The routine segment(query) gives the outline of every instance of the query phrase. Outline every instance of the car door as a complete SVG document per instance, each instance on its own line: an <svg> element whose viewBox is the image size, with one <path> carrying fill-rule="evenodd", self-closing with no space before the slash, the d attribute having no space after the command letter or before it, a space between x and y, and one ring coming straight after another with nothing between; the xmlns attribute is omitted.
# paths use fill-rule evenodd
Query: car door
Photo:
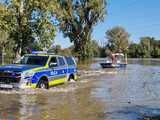
<svg viewBox="0 0 160 120"><path fill-rule="evenodd" d="M53 85L59 84L65 82L65 71L62 65L63 65L63 61L60 61L62 60L58 57L52 57L49 63L49 66L51 70L50 73L50 79L49 84L50 86Z"/></svg>
<svg viewBox="0 0 160 120"><path fill-rule="evenodd" d="M57 78L58 80L58 68L57 70L58 66L58 61L56 57L51 57L49 64L50 71L49 82L49 86L57 84L56 83Z"/></svg>
<svg viewBox="0 0 160 120"><path fill-rule="evenodd" d="M59 80L60 78L63 82L66 81L67 75L67 66L65 62L64 57L60 56L62 57L58 57L58 66Z"/></svg>

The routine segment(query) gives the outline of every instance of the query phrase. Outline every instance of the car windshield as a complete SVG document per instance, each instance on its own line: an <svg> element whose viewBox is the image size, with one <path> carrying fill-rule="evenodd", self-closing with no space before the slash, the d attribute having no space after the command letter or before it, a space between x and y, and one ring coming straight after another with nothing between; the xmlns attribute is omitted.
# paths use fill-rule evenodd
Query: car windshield
<svg viewBox="0 0 160 120"><path fill-rule="evenodd" d="M16 63L21 64L35 65L39 65L44 66L46 63L48 59L48 56L25 56L23 57L19 60L20 61Z"/></svg>

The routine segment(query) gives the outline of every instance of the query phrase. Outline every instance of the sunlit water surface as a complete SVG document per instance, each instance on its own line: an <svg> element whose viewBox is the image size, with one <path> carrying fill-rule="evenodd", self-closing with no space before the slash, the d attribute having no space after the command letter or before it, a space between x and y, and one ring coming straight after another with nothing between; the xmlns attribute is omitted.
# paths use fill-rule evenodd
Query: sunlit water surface
<svg viewBox="0 0 160 120"><path fill-rule="evenodd" d="M91 64L91 71L81 71L81 77L78 82L72 82L57 86L52 88L48 90L41 90L37 89L33 90L6 91L2 90L0 92L0 119L9 120L26 120L30 119L37 120L138 120L146 116L153 116L160 115L160 60L148 60L144 61L140 60L130 60L129 65L124 69L101 69L98 62Z"/></svg>

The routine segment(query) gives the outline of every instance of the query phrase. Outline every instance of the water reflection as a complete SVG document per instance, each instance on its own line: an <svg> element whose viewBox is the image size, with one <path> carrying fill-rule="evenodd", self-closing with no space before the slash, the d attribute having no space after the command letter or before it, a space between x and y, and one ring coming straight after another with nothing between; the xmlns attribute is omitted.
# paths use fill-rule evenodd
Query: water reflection
<svg viewBox="0 0 160 120"><path fill-rule="evenodd" d="M21 105L18 100L20 97L17 95L10 95L0 94L0 101L1 99L0 106L0 119L4 120L11 119L9 120L14 120L19 119L20 113L19 111L21 107Z"/></svg>
<svg viewBox="0 0 160 120"><path fill-rule="evenodd" d="M104 111L104 107L103 103L99 100L97 100L91 96L91 90L93 88L87 88L84 90L78 90L73 92L65 93L48 93L44 94L44 92L40 94L10 94L12 95L6 94L8 95L1 94L1 100L0 109L1 113L0 115L0 119L12 119L10 120L19 119L25 120L30 119L39 119L50 120L48 119L55 120L83 120L87 118L87 120L95 120L103 118L102 114Z"/></svg>

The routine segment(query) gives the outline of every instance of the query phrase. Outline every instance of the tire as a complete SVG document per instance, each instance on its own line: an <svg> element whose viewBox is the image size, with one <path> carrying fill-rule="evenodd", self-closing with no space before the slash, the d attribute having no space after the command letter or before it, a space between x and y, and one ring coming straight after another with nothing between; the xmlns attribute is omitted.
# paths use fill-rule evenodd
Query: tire
<svg viewBox="0 0 160 120"><path fill-rule="evenodd" d="M76 81L74 79L74 75L70 75L68 79L69 82Z"/></svg>
<svg viewBox="0 0 160 120"><path fill-rule="evenodd" d="M38 83L37 87L43 89L49 89L48 81L41 79Z"/></svg>

